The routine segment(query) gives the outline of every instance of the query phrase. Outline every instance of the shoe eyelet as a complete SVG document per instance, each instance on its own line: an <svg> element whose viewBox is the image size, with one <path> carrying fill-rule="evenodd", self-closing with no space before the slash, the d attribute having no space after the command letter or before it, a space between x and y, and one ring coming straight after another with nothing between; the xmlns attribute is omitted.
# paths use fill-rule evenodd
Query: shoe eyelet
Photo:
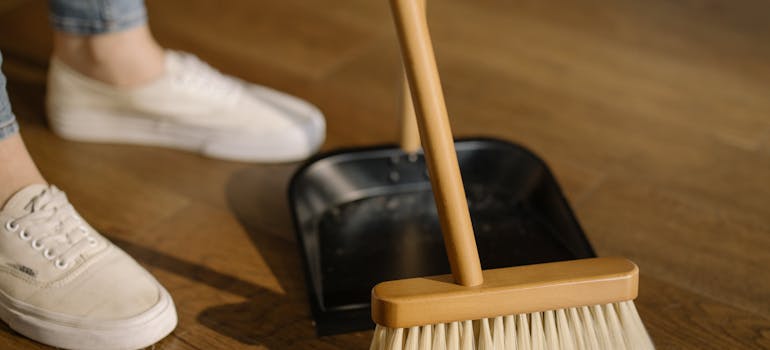
<svg viewBox="0 0 770 350"><path fill-rule="evenodd" d="M19 238L25 241L28 241L30 238L31 240L31 235L25 230L21 230L19 233Z"/></svg>
<svg viewBox="0 0 770 350"><path fill-rule="evenodd" d="M45 249L43 252L43 256L51 261L55 256L50 248L49 249Z"/></svg>
<svg viewBox="0 0 770 350"><path fill-rule="evenodd" d="M69 265L69 263L67 262L62 261L61 259L57 259L54 264L55 264L56 267L60 269L66 269Z"/></svg>
<svg viewBox="0 0 770 350"><path fill-rule="evenodd" d="M31 242L31 246L35 249L38 250L42 249L44 245L36 239Z"/></svg>
<svg viewBox="0 0 770 350"><path fill-rule="evenodd" d="M19 224L15 222L12 220L6 222L5 227L8 231L13 232L14 232L19 228Z"/></svg>
<svg viewBox="0 0 770 350"><path fill-rule="evenodd" d="M91 246L96 246L98 242L97 241L95 238L91 237L90 238L89 236L88 241Z"/></svg>

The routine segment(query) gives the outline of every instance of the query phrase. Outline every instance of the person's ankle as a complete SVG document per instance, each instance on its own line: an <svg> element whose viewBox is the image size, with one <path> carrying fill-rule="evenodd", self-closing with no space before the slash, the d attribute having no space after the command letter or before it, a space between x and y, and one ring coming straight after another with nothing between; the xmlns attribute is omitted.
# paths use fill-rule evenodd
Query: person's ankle
<svg viewBox="0 0 770 350"><path fill-rule="evenodd" d="M54 47L53 56L71 68L91 78L119 87L132 87L139 86L154 80L163 74L165 68L164 63L164 51L153 38L147 26L141 26L124 31L90 36L83 36L60 32L54 32Z"/></svg>
<svg viewBox="0 0 770 350"><path fill-rule="evenodd" d="M6 201L12 197L16 192L26 187L33 184L47 184L47 183L28 154L21 138L19 135L15 135L0 141L0 164L4 165L0 173L0 210L5 205Z"/></svg>

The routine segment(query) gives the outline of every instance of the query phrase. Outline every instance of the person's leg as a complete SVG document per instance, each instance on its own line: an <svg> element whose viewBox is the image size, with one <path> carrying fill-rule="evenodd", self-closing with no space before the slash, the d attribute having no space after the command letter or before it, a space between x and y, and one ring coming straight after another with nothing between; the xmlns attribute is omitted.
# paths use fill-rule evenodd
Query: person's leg
<svg viewBox="0 0 770 350"><path fill-rule="evenodd" d="M13 114L6 90L6 78L0 70L0 208L14 193L27 186L33 184L44 184L46 183L27 151L20 135L18 125ZM0 68L2 65L2 54L0 54Z"/></svg>
<svg viewBox="0 0 770 350"><path fill-rule="evenodd" d="M325 137L325 123L322 113L314 106L298 98L267 88L224 75L187 53L164 50L154 39L147 25L146 9L142 0L49 0L54 31L54 52L51 63L47 96L49 125L56 134L68 140L113 143L128 143L169 147L197 152L210 157L247 161L269 162L301 160L311 155L320 147Z"/></svg>
<svg viewBox="0 0 770 350"><path fill-rule="evenodd" d="M50 5L51 12L50 19L54 29L54 48L53 55L64 63L87 76L115 86L127 87L138 86L158 78L164 72L164 50L153 38L147 25L146 9L142 0L103 0L93 1L51 0Z"/></svg>
<svg viewBox="0 0 770 350"><path fill-rule="evenodd" d="M47 184L26 150L5 89L6 79L0 70L0 261L4 262L0 274L0 319L17 332L37 341L57 347L72 349L110 349L143 348L160 340L174 329L177 319L172 299L168 293L149 273L85 222L69 202L65 194L54 186Z"/></svg>
<svg viewBox="0 0 770 350"><path fill-rule="evenodd" d="M93 36L82 36L59 31L54 32L54 48L53 55L64 63L85 75L97 80L119 87L131 87L140 86L152 81L161 76L164 70L164 51L153 39L147 26L141 26L124 31Z"/></svg>

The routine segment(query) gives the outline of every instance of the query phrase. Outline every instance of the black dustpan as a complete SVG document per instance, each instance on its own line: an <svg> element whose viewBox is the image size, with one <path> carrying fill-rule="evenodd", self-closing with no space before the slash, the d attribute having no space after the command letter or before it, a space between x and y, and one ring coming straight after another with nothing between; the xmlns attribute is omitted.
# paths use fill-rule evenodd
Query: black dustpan
<svg viewBox="0 0 770 350"><path fill-rule="evenodd" d="M419 150L419 138L407 86L403 105L401 145L341 150L317 156L305 163L294 175L289 185L289 200L298 241L304 261L310 303L318 334L327 335L374 328L370 312L371 288L379 282L414 277L450 273L436 209L423 155ZM483 269L495 268L594 257L594 253L552 174L544 162L527 149L505 141L485 138L456 141L455 145Z"/></svg>
<svg viewBox="0 0 770 350"><path fill-rule="evenodd" d="M369 307L371 288L380 281L450 273L435 206L422 154L410 154L395 146L365 148L344 150L318 156L299 169L290 183L289 199L298 240L303 256L311 307L318 334L327 335L373 328ZM552 174L542 160L521 146L495 139L469 139L457 141L455 145L468 200L482 266L486 269L592 257L594 253Z"/></svg>

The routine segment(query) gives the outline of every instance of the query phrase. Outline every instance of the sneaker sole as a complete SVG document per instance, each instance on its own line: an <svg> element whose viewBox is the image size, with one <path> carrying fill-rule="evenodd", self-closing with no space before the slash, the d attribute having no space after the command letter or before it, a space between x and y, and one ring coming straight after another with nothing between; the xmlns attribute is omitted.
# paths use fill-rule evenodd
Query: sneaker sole
<svg viewBox="0 0 770 350"><path fill-rule="evenodd" d="M49 124L54 133L67 140L85 142L157 146L197 153L212 158L250 162L265 162L270 163L291 162L305 159L316 151L322 140L312 140L316 137L308 132L308 138L312 143L303 147L297 144L302 150L288 150L278 147L263 138L245 141L235 141L227 135L217 135L209 129L201 127L183 126L136 116L129 113L122 114L114 111L95 112L91 110L70 111L64 116L49 110Z"/></svg>
<svg viewBox="0 0 770 350"><path fill-rule="evenodd" d="M49 312L42 312L22 302L15 300L0 291L0 318L14 330L27 337L44 344L66 349L93 350L129 350L145 348L154 344L172 332L178 322L173 302L168 292L162 289L160 301L148 311L140 315L127 319L101 322L96 325L85 327L78 320L62 315L56 315Z"/></svg>

